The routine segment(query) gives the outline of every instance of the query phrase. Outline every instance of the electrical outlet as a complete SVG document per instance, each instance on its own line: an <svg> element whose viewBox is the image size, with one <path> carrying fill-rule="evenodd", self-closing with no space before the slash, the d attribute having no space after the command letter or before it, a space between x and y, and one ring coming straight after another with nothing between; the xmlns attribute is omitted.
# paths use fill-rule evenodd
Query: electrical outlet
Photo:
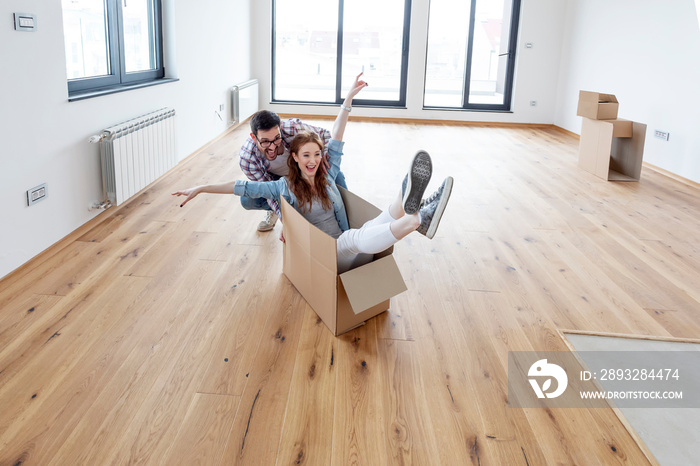
<svg viewBox="0 0 700 466"><path fill-rule="evenodd" d="M44 183L31 189L26 192L27 198L27 205L30 206L46 198L48 194L47 188L47 184Z"/></svg>
<svg viewBox="0 0 700 466"><path fill-rule="evenodd" d="M654 133L654 137L662 140L667 141L669 140L669 134L670 133L659 130L655 130Z"/></svg>
<svg viewBox="0 0 700 466"><path fill-rule="evenodd" d="M531 100L530 102L530 106L534 106L533 107L537 105L537 101L535 100Z"/></svg>

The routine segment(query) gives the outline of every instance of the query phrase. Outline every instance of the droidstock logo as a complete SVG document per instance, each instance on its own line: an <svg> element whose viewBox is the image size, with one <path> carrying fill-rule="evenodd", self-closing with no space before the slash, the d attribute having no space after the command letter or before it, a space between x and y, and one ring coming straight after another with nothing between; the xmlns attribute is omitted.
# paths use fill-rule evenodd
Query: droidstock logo
<svg viewBox="0 0 700 466"><path fill-rule="evenodd" d="M565 390L568 384L568 378L566 373L559 365L547 362L547 359L542 359L535 362L530 368L528 372L528 377L545 378L541 387L537 379L529 378L529 381L538 398L555 398L561 395ZM552 392L547 392L551 387L553 377L557 382L556 390Z"/></svg>

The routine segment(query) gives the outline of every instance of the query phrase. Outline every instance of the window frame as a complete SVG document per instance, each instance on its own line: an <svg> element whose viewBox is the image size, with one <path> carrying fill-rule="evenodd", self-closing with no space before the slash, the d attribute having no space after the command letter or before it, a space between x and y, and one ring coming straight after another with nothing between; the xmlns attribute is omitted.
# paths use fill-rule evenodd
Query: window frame
<svg viewBox="0 0 700 466"><path fill-rule="evenodd" d="M107 56L109 60L109 74L102 76L68 79L68 89L69 97L88 92L116 89L130 85L146 83L158 80L164 77L163 50L162 0L152 0L153 14L153 34L148 36L155 54L154 59L155 69L143 71L127 73L125 69L125 56L123 18L121 0L105 0L105 23L107 27L106 35L108 50Z"/></svg>
<svg viewBox="0 0 700 466"><path fill-rule="evenodd" d="M304 104L327 105L340 105L344 100L342 93L342 76L343 26L344 8L345 0L338 0L338 21L337 40L335 102L279 99L275 99L276 83L276 6L277 0L272 0L272 19L271 61L271 103L280 104ZM406 108L408 61L410 37L410 25L412 0L404 0L404 15L402 45L399 96L399 100L384 100L353 98L353 106Z"/></svg>
<svg viewBox="0 0 700 466"><path fill-rule="evenodd" d="M444 107L423 105L423 110L452 110L510 112L512 107L512 101L518 33L520 17L521 0L512 0L508 45L508 52L499 56L507 55L503 99L503 104L468 103L471 79L472 56L475 28L476 4L478 0L470 0L471 5L470 11L468 40L465 61L465 72L461 107ZM428 56L426 46L426 54L425 73L427 77ZM425 84L424 80L423 102L425 102ZM426 37L426 45L429 45Z"/></svg>

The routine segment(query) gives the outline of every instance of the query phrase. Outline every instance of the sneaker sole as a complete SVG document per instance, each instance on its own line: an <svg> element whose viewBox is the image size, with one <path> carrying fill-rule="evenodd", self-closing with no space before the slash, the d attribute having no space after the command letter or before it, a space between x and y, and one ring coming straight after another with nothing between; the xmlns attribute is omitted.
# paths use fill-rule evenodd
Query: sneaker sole
<svg viewBox="0 0 700 466"><path fill-rule="evenodd" d="M257 231L261 232L265 232L270 231L274 229L274 225L268 225L270 224L263 226L259 226L257 227Z"/></svg>
<svg viewBox="0 0 700 466"><path fill-rule="evenodd" d="M412 160L409 168L407 184L403 199L403 206L405 214L415 214L419 209L423 195L432 175L432 164L430 156L426 151L418 151Z"/></svg>
<svg viewBox="0 0 700 466"><path fill-rule="evenodd" d="M432 220L428 229L425 236L430 239L433 238L437 230L440 221L450 197L453 183L453 177L447 177L440 200L437 207Z"/></svg>

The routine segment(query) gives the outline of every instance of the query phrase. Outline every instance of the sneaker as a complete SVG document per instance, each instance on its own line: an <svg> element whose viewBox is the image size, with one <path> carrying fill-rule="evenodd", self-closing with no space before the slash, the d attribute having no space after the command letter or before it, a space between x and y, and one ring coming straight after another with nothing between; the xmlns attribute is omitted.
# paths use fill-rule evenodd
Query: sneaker
<svg viewBox="0 0 700 466"><path fill-rule="evenodd" d="M432 195L425 199L421 200L419 207L419 209L426 205L431 203L440 195L444 188L446 184L449 184L449 189L451 190L452 179L451 178L449 182L445 180L438 190L435 191ZM402 197L406 190L408 179L408 175L406 175L402 183Z"/></svg>
<svg viewBox="0 0 700 466"><path fill-rule="evenodd" d="M453 177L447 177L437 191L426 200L425 204L420 210L421 223L417 230L420 233L431 239L434 237L444 210L448 202L451 193L453 182Z"/></svg>
<svg viewBox="0 0 700 466"><path fill-rule="evenodd" d="M428 153L424 151L418 151L412 160L409 169L408 174L404 180L405 186L403 189L403 207L406 214L414 214L419 211L421 204L421 200L432 174L432 164L431 159Z"/></svg>
<svg viewBox="0 0 700 466"><path fill-rule="evenodd" d="M451 191L453 182L453 177L447 177L443 182L441 186L431 195L427 198L422 201L421 208L425 205L431 204L434 200L441 196L443 191L447 189L448 195L447 193L448 198Z"/></svg>
<svg viewBox="0 0 700 466"><path fill-rule="evenodd" d="M278 216L272 211L267 211L265 219L258 224L257 230L261 232L269 231L273 229L276 223Z"/></svg>

